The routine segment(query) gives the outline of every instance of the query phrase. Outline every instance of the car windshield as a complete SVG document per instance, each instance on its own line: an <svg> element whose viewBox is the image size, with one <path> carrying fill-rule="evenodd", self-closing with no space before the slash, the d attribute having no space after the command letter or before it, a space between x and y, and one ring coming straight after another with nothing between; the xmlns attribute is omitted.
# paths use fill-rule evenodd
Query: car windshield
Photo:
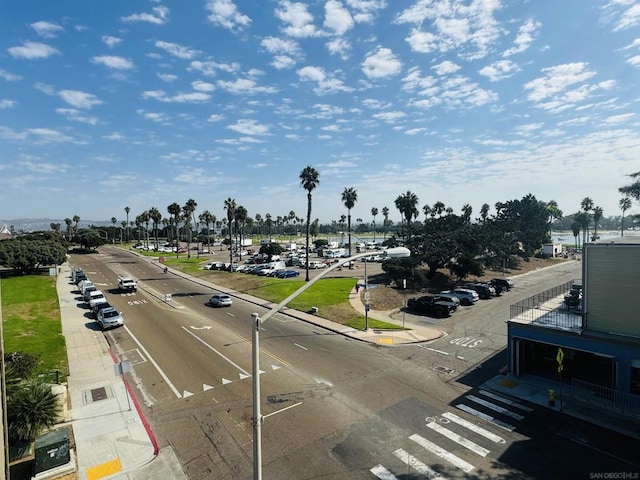
<svg viewBox="0 0 640 480"><path fill-rule="evenodd" d="M115 310L106 310L108 311L103 311L103 317L106 318L111 318L119 316L119 313Z"/></svg>

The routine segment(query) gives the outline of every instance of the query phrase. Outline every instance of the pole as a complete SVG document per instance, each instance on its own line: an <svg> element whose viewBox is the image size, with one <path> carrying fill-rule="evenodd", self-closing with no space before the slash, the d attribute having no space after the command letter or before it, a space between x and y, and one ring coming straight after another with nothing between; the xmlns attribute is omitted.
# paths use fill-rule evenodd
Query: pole
<svg viewBox="0 0 640 480"><path fill-rule="evenodd" d="M261 427L263 419L261 415L260 400L260 380L259 376L260 372L259 359L259 342L260 318L258 313L252 313L253 324L252 335L252 377L253 395L253 416L252 420L253 428L253 480L261 480L262 476L261 441Z"/></svg>
<svg viewBox="0 0 640 480"><path fill-rule="evenodd" d="M368 286L367 271L367 260L365 255L364 260L364 277L365 283L364 287L365 307L365 329L364 327L365 332L368 331L368 322L369 300Z"/></svg>

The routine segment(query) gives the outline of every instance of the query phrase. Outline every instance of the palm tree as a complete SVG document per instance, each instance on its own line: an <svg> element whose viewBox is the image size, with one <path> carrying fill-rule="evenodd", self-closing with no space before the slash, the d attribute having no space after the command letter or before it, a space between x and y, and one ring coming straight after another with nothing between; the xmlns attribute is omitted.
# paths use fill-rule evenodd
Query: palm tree
<svg viewBox="0 0 640 480"><path fill-rule="evenodd" d="M261 240L261 227L263 226L264 222L260 213L256 213L255 217L255 222L257 226L257 230L259 240Z"/></svg>
<svg viewBox="0 0 640 480"><path fill-rule="evenodd" d="M238 248L239 254L239 259L242 260L242 252L244 247L243 236L244 232L244 228L248 218L249 218L247 209L242 205L236 207L235 214L235 219L236 231L239 236Z"/></svg>
<svg viewBox="0 0 640 480"><path fill-rule="evenodd" d="M553 222L563 217L563 213L558 207L556 200L552 200L547 203L546 209L548 214L548 222L549 234L551 237L552 226Z"/></svg>
<svg viewBox="0 0 640 480"><path fill-rule="evenodd" d="M232 232L232 226L235 216L235 212L237 207L235 199L229 198L224 201L224 209L226 210L228 227L229 244L230 256L230 264L234 263L233 262L233 255Z"/></svg>
<svg viewBox="0 0 640 480"><path fill-rule="evenodd" d="M77 236L78 233L78 226L80 219L81 218L77 215L74 215L73 217L74 227L74 231Z"/></svg>
<svg viewBox="0 0 640 480"><path fill-rule="evenodd" d="M16 441L33 441L44 430L54 426L59 419L59 407L56 396L52 391L51 386L38 380L28 380L20 382L11 388L11 392L7 392L7 412L8 434L9 438Z"/></svg>
<svg viewBox="0 0 640 480"><path fill-rule="evenodd" d="M120 224L121 228L120 233L120 243L124 242L123 241L123 234L127 226L127 223L124 219Z"/></svg>
<svg viewBox="0 0 640 480"><path fill-rule="evenodd" d="M631 208L632 204L631 199L627 196L619 200L619 206L622 211L621 232L621 237L625 236L624 235L624 220L625 212Z"/></svg>
<svg viewBox="0 0 640 480"><path fill-rule="evenodd" d="M182 208L184 216L185 228L188 228L187 235L187 258L190 258L190 242L191 244L193 226L196 226L195 217L195 211L197 206L197 202L190 198ZM193 219L193 225L190 223Z"/></svg>
<svg viewBox="0 0 640 480"><path fill-rule="evenodd" d="M128 226L129 224L129 214L131 210L130 207L126 206L124 209L124 210L126 214L126 221L127 227L126 234L126 238L127 244L130 240L130 234Z"/></svg>
<svg viewBox="0 0 640 480"><path fill-rule="evenodd" d="M211 248L211 234L209 225L215 225L216 217L212 213L206 210L199 215L200 222L205 224L207 235L207 249L210 254Z"/></svg>
<svg viewBox="0 0 640 480"><path fill-rule="evenodd" d="M468 204L464 204L461 210L463 219L464 219L466 223L470 223L470 221L472 213L472 207Z"/></svg>
<svg viewBox="0 0 640 480"><path fill-rule="evenodd" d="M490 206L486 203L481 206L480 213L480 219L484 225L486 222L488 217Z"/></svg>
<svg viewBox="0 0 640 480"><path fill-rule="evenodd" d="M153 221L153 230L155 239L155 243L154 243L156 252L159 248L159 243L158 226L162 219L162 215L159 211L157 207L151 207L148 211L149 218Z"/></svg>
<svg viewBox="0 0 640 480"><path fill-rule="evenodd" d="M411 222L412 218L418 214L417 206L418 202L418 198L416 194L415 194L410 191L408 191L404 194L402 194L396 198L395 203L396 208L399 210L403 218L406 222L409 241L411 238Z"/></svg>
<svg viewBox="0 0 640 480"><path fill-rule="evenodd" d="M273 221L272 216L270 213L266 213L265 218L265 223L267 227L269 242L271 242L272 229L273 225Z"/></svg>
<svg viewBox="0 0 640 480"><path fill-rule="evenodd" d="M371 208L371 212L373 219L373 242L375 243L376 226L375 219L378 214L379 213L378 208L374 207Z"/></svg>
<svg viewBox="0 0 640 480"><path fill-rule="evenodd" d="M72 221L69 217L65 218L65 222L67 231L67 233L69 236L69 241L71 241L72 235Z"/></svg>
<svg viewBox="0 0 640 480"><path fill-rule="evenodd" d="M603 209L598 206L593 208L594 233L593 234L592 240L595 241L597 240L597 233L598 223L602 217L603 215Z"/></svg>
<svg viewBox="0 0 640 480"><path fill-rule="evenodd" d="M173 221L174 219L175 230L176 250L177 258L179 257L179 232L178 234L180 216L182 209L178 203L174 202L167 207L167 210L170 215L172 215Z"/></svg>
<svg viewBox="0 0 640 480"><path fill-rule="evenodd" d="M319 172L310 166L306 166L301 172L299 176L301 187L307 191L307 204L306 227L306 270L305 281L309 282L309 252L310 234L312 203L312 192L319 184Z"/></svg>
<svg viewBox="0 0 640 480"><path fill-rule="evenodd" d="M111 222L113 226L112 231L113 229L113 234L112 243L115 243L115 227L117 222L117 218L116 217L112 217L111 220Z"/></svg>
<svg viewBox="0 0 640 480"><path fill-rule="evenodd" d="M286 217L285 215L285 219L289 225L295 220L296 216L295 212L292 209ZM292 240L293 230L292 230L290 226L289 230L290 238L290 243Z"/></svg>
<svg viewBox="0 0 640 480"><path fill-rule="evenodd" d="M581 226L579 222L578 221L574 221L571 225L572 232L574 237L574 242L576 251L578 247L579 237Z"/></svg>
<svg viewBox="0 0 640 480"><path fill-rule="evenodd" d="M388 207L384 206L382 210L383 218L384 238L385 241L386 239L386 235L388 227L389 219L389 215L390 211Z"/></svg>
<svg viewBox="0 0 640 480"><path fill-rule="evenodd" d="M583 211L581 211L574 214L574 219L581 227L583 231L583 243L582 241L583 247L587 239L586 234L587 228L588 230L589 217L587 213Z"/></svg>
<svg viewBox="0 0 640 480"><path fill-rule="evenodd" d="M586 243L588 237L589 231L589 225L591 216L589 212L593 209L594 204L592 199L586 196L581 202L581 207L586 215L586 228L584 232L583 244Z"/></svg>
<svg viewBox="0 0 640 480"><path fill-rule="evenodd" d="M346 188L346 186L341 196L343 204L344 204L348 211L347 218L347 228L349 245L348 249L349 257L351 257L352 250L351 233L351 210L354 206L357 199L357 194L356 190L352 187Z"/></svg>

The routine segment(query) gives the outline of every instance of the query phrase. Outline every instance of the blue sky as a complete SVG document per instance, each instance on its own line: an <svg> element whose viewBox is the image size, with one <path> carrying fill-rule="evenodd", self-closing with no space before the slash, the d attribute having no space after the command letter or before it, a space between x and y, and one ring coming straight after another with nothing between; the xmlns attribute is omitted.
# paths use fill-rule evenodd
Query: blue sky
<svg viewBox="0 0 640 480"><path fill-rule="evenodd" d="M224 199L232 197L252 215L306 215L306 196L299 183L299 172L309 164L320 172L320 185L314 192L312 217L328 223L346 213L340 197L345 187L353 187L359 195L351 217L371 221L371 208L389 207L393 221L401 219L393 201L408 189L418 195L420 208L441 201L458 211L467 202L478 216L481 205L518 199L530 192L543 201L556 200L565 214L575 213L587 195L609 215L620 215L618 187L632 182L626 175L640 170L639 100L640 84L640 2L632 0L564 0L560 1L498 0L311 0L307 1L261 0L58 2L24 0L3 2L0 20L0 219L79 217L84 220L125 219L124 206L131 207L130 219L153 206L168 216L166 206L194 199L198 205L196 215L207 209L221 219Z"/></svg>

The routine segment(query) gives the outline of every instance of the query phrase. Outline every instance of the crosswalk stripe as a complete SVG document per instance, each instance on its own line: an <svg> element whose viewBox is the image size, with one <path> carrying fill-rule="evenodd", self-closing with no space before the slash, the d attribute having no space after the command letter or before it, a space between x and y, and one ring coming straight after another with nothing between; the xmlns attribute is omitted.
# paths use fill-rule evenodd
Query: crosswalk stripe
<svg viewBox="0 0 640 480"><path fill-rule="evenodd" d="M466 473L469 473L476 467L471 464L442 448L436 444L417 434L413 434L408 438L427 450L452 464Z"/></svg>
<svg viewBox="0 0 640 480"><path fill-rule="evenodd" d="M381 480L398 480L398 478L394 475L382 465L380 464L370 469L371 473Z"/></svg>
<svg viewBox="0 0 640 480"><path fill-rule="evenodd" d="M437 432L462 446L475 453L485 458L490 452L489 450L458 434L434 422L427 423L427 427Z"/></svg>
<svg viewBox="0 0 640 480"><path fill-rule="evenodd" d="M441 476L440 474L403 449L398 449L392 453L400 460L409 466L413 470L420 474L425 475L428 479L437 480L447 480L446 477Z"/></svg>
<svg viewBox="0 0 640 480"><path fill-rule="evenodd" d="M470 407L464 404L460 404L456 405L456 409L457 408L498 426L506 430L511 431L515 430L515 426L506 423L496 419L493 417Z"/></svg>
<svg viewBox="0 0 640 480"><path fill-rule="evenodd" d="M528 407L517 402L493 393L483 390L478 391L483 395L494 399L506 404L517 408L526 412L532 412L533 410L532 408Z"/></svg>
<svg viewBox="0 0 640 480"><path fill-rule="evenodd" d="M468 429L496 443L502 444L506 443L505 439L477 425L450 412L446 412L442 414L443 417Z"/></svg>
<svg viewBox="0 0 640 480"><path fill-rule="evenodd" d="M465 397L474 402L484 406L499 413L509 416L517 420L523 420L524 416L513 412L500 406L487 401L478 397L474 395L468 395Z"/></svg>

